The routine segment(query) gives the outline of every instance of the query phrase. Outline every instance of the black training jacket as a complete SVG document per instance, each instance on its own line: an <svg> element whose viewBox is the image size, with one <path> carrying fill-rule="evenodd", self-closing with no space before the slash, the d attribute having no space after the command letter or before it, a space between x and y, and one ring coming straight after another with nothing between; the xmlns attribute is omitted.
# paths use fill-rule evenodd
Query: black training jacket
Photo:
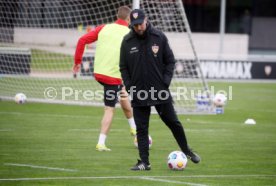
<svg viewBox="0 0 276 186"><path fill-rule="evenodd" d="M162 32L157 30L148 23L147 28L145 32L144 37L139 36L132 30L125 36L122 42L121 48L120 59L120 70L124 84L132 99L132 107L143 106L151 106L159 104L166 103L172 101L172 99L168 88L172 79L175 62L175 59L172 51L168 43L168 39Z"/></svg>

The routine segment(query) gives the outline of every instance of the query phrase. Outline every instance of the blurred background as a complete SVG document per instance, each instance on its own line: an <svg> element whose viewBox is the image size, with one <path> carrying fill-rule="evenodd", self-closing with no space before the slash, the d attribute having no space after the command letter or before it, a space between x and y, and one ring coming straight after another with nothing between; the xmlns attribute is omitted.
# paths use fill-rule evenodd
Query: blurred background
<svg viewBox="0 0 276 186"><path fill-rule="evenodd" d="M225 28L225 33L246 34L249 36L249 41L248 50L250 54L276 54L276 39L275 35L276 31L276 1L272 0L226 0ZM220 31L220 22L221 0L183 0L183 1L192 31L195 32L199 32L216 33Z"/></svg>
<svg viewBox="0 0 276 186"><path fill-rule="evenodd" d="M85 0L78 1L73 12L72 7L63 0L55 0L55 8L50 0L26 0L6 2L5 0L0 0L1 10L0 20L7 23L11 26L38 27L44 28L47 27L64 28L64 26L71 28L76 28L84 20L90 20L84 24L94 25L98 23L97 17L91 17L91 9L93 9L91 1ZM276 37L274 37L276 32L276 2L273 0L225 0L225 34L246 34L249 36L248 45L248 52L251 54L276 54ZM182 0L190 25L192 32L199 33L216 33L220 32L220 19L222 0ZM70 12L70 16L62 16L62 12ZM34 8L33 4L40 4L39 8ZM4 39L4 35L0 33L0 41ZM109 21L113 21L112 15L109 19ZM61 11L52 11L57 8ZM31 16L36 13L36 17ZM52 19L53 17L57 17L57 19ZM81 12L78 10L86 10ZM123 0L121 4L125 3ZM98 1L93 1L94 3Z"/></svg>
<svg viewBox="0 0 276 186"><path fill-rule="evenodd" d="M200 89L206 89L207 85L205 80L265 80L276 81L276 1L272 0L149 0L145 1L140 0L139 7L145 10L151 23L166 34L177 60L175 72L175 87L184 86ZM43 91L51 85L59 88L66 83L77 88L90 87L99 88L96 83L90 85L92 81L73 82L71 69L74 62L75 49L79 38L97 26L115 21L118 7L124 5L132 7L136 0L36 0L16 0L10 1L0 0L0 73L1 77L0 82L1 88L0 97L11 99L18 92L27 92L30 98L43 100ZM87 44L84 54L82 67L79 79L93 79L93 62L96 43ZM188 81L192 78L198 85L179 84L179 81ZM190 30L193 35L188 35Z"/></svg>

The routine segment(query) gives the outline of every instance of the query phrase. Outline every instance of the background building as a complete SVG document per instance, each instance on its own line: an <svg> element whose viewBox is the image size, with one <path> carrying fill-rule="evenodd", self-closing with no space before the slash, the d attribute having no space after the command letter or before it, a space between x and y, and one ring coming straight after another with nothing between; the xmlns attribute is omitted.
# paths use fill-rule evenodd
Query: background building
<svg viewBox="0 0 276 186"><path fill-rule="evenodd" d="M226 0L226 26L225 30L227 34L228 33L249 34L249 53L263 53L267 54L276 53L276 39L275 35L276 31L276 1L272 0ZM221 0L183 0L183 1L190 24L191 28L193 32L202 32L215 33L219 32L220 14L220 8Z"/></svg>

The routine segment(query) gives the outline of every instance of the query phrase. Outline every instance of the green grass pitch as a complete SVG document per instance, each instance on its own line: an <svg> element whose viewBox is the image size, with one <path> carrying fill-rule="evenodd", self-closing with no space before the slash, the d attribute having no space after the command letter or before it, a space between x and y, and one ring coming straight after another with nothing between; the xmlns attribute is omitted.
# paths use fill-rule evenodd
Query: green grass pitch
<svg viewBox="0 0 276 186"><path fill-rule="evenodd" d="M153 139L153 145L150 151L150 159L152 166L152 170L147 172L133 172L128 169L137 161L138 153L133 143L133 138L129 133L129 127L121 110L117 109L110 134L107 140L107 145L113 150L109 152L99 152L95 151L103 108L99 107L27 103L23 105L18 105L13 102L0 101L0 185L110 185L127 186L156 185L160 186L177 185L202 186L208 185L237 185L241 186L276 185L276 83L212 83L216 90L222 89L226 90L232 85L232 100L228 102L225 113L220 115L183 115L179 116L185 128L190 145L201 155L203 161L199 164L194 164L189 160L185 171L172 171L168 169L166 162L167 157L170 152L179 149L170 132L156 115L151 115L150 128L150 134ZM244 121L248 118L256 119L257 125L245 125Z"/></svg>

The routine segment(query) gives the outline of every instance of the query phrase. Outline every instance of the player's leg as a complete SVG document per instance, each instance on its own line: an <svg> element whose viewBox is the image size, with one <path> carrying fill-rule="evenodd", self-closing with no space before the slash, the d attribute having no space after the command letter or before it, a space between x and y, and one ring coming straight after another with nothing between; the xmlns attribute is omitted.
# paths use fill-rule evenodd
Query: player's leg
<svg viewBox="0 0 276 186"><path fill-rule="evenodd" d="M158 113L162 120L168 127L171 131L179 146L184 153L195 163L199 163L200 159L200 157L196 154L189 148L184 130L183 126L182 125L177 116L172 103L170 103L172 102L168 103L157 105L155 107Z"/></svg>
<svg viewBox="0 0 276 186"><path fill-rule="evenodd" d="M178 144L184 152L188 149L186 136L185 135L183 127L178 119L178 118L172 105L172 104L167 103L165 104L156 105L155 107L159 115L162 120L168 127L171 131L175 138Z"/></svg>
<svg viewBox="0 0 276 186"><path fill-rule="evenodd" d="M104 105L105 103L104 114L101 123L101 127L98 143L96 146L96 150L101 151L109 151L112 149L107 148L105 144L106 139L111 127L112 122L115 110L115 106L117 101L118 101L117 97L117 93L119 89L119 87L118 86L102 84L104 87Z"/></svg>
<svg viewBox="0 0 276 186"><path fill-rule="evenodd" d="M125 87L122 87L122 90L120 92L120 104L126 118L127 118L130 128L130 134L134 136L135 134L136 136L136 128L135 121L134 121L132 108L130 102L127 91L126 92Z"/></svg>
<svg viewBox="0 0 276 186"><path fill-rule="evenodd" d="M112 149L107 148L105 144L106 139L108 134L111 127L111 125L114 113L114 107L105 106L104 110L104 114L101 123L101 128L99 137L98 142L98 144L96 146L96 150L101 151L109 151Z"/></svg>
<svg viewBox="0 0 276 186"><path fill-rule="evenodd" d="M150 106L145 106L147 107L134 107L133 110L135 121L137 129L137 136L139 155L142 161L138 160L138 162L135 166L130 169L133 170L150 170L149 155L149 150L148 131L149 126L150 110L151 110Z"/></svg>
<svg viewBox="0 0 276 186"><path fill-rule="evenodd" d="M103 134L108 135L108 134L110 130L114 114L115 110L115 108L113 107L105 106L104 110L104 114L101 122L101 131L99 131Z"/></svg>

